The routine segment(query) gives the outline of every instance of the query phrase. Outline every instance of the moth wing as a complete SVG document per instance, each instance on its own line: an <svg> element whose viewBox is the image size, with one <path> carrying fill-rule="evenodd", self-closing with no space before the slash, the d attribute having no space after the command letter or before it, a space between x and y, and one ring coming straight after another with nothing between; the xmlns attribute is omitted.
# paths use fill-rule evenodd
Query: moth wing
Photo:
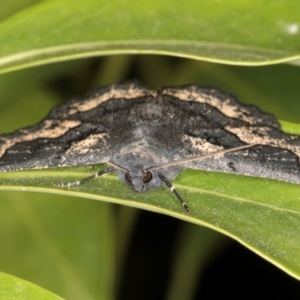
<svg viewBox="0 0 300 300"><path fill-rule="evenodd" d="M125 100L148 96L156 96L158 91L145 89L142 85L135 81L131 81L121 84L115 84L103 87L82 98L71 100L62 105L53 108L47 117L41 122L33 126L15 131L14 133L0 136L0 172L28 169L39 169L51 167L85 165L99 164L109 161L119 141L115 141L111 133L112 129L112 124L122 117L126 119L126 116L120 116L118 110L120 106Z"/></svg>
<svg viewBox="0 0 300 300"><path fill-rule="evenodd" d="M214 157L207 158L192 162L187 163L186 167L197 169L221 172L251 176L275 179L292 183L300 184L300 174L299 159L296 155L289 151L269 146L258 145L245 150L240 150L235 152L218 155Z"/></svg>
<svg viewBox="0 0 300 300"><path fill-rule="evenodd" d="M280 125L273 115L261 112L258 108L250 105L244 105L238 102L235 96L214 88L208 88L191 85L179 88L165 88L162 93L181 100L180 108L189 112L180 123L185 124L184 133L182 139L184 145L183 157L189 157L251 144L257 145L244 150L218 155L184 164L191 168L224 172L277 179L300 184L300 136L295 136L283 133L280 129Z"/></svg>
<svg viewBox="0 0 300 300"><path fill-rule="evenodd" d="M51 167L84 165L97 164L105 162L110 158L110 149L108 141L108 133L99 126L89 123L82 123L78 120L70 120L46 119L38 124L28 128L19 130L11 134L0 136L0 172L30 169L39 169Z"/></svg>

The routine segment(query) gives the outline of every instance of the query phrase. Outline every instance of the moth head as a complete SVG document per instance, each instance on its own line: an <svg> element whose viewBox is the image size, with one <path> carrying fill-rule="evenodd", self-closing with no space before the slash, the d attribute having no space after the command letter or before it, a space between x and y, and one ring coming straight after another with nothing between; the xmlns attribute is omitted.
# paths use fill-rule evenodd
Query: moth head
<svg viewBox="0 0 300 300"><path fill-rule="evenodd" d="M163 184L157 173L157 171L154 171L146 170L144 165L137 164L133 164L128 169L123 171L119 170L117 171L120 178L124 183L130 187L133 191L138 192L147 192L145 191L156 189L162 186Z"/></svg>
<svg viewBox="0 0 300 300"><path fill-rule="evenodd" d="M126 183L130 185L135 191L140 192L144 192L150 189L153 185L154 184L150 182L153 180L153 175L151 171L145 171L142 169L138 169L134 168L134 169L129 171L125 173L125 177Z"/></svg>
<svg viewBox="0 0 300 300"><path fill-rule="evenodd" d="M159 171L157 171L152 167L146 169L141 166L136 165L128 170L112 163L108 163L117 168L119 175L123 181L128 184L131 188L137 192L144 192L148 190L157 188L164 184L170 189L180 202L184 208L186 214L190 214L190 209L178 193L175 188L163 173ZM164 173L166 173L173 178L178 173L178 169L173 167L164 168Z"/></svg>
<svg viewBox="0 0 300 300"><path fill-rule="evenodd" d="M110 162L109 164L113 165L120 179L133 190L137 192L145 192L149 190L157 189L164 184L158 176L156 171L147 170L147 168L157 164L155 159L155 155L151 155L151 152L148 151L146 155L143 153L128 153L122 157L114 156L114 163Z"/></svg>

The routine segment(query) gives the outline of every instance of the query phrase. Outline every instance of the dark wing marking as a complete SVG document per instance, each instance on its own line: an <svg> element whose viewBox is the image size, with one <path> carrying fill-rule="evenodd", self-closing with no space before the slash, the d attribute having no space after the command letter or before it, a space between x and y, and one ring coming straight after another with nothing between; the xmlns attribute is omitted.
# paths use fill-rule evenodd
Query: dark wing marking
<svg viewBox="0 0 300 300"><path fill-rule="evenodd" d="M300 137L286 134L280 131L280 127L276 119L254 107L240 104L233 95L210 88L205 88L194 85L176 88L166 88L159 91L147 89L135 82L123 83L102 88L81 99L75 99L53 109L45 120L34 126L19 130L11 134L0 136L0 172L25 169L36 169L59 166L91 165L106 162L113 158L127 167L131 167L123 154L124 146L129 154L133 148L143 155L151 152L157 164L168 161L240 146L246 144L257 144L257 146L242 151L225 154L185 164L189 167L206 170L212 170L272 178L299 183L300 173L299 159L300 155ZM147 157L143 157L144 161L147 161Z"/></svg>
<svg viewBox="0 0 300 300"><path fill-rule="evenodd" d="M111 139L110 124L113 120L111 118L111 111L118 109L119 103L115 107L111 104L108 111L101 105L109 100L118 99L120 103L126 99L131 99L155 95L157 91L153 91L143 88L135 82L125 84L113 85L98 90L83 99L74 99L60 106L53 108L45 120L34 126L18 130L11 134L4 135L0 136L0 172L29 169L37 169L60 166L68 166L97 164L105 162L109 160L112 154L110 139Z"/></svg>
<svg viewBox="0 0 300 300"><path fill-rule="evenodd" d="M6 135L0 137L0 171L7 171L29 169L38 169L59 166L67 166L106 162L110 154L108 143L109 136L105 129L92 123L83 123L79 120L69 120L47 119L34 126L16 131L12 134Z"/></svg>
<svg viewBox="0 0 300 300"><path fill-rule="evenodd" d="M182 139L186 145L186 150L183 156L191 156L236 147L245 144L255 144L259 145L249 149L217 156L186 164L187 167L206 170L211 170L277 179L300 184L300 136L286 134L281 131L279 124L274 116L262 112L257 108L253 106L240 104L233 95L211 88L202 88L196 85L177 88L164 88L161 93L170 101L175 103L177 98L182 101L177 103L181 111L186 111L185 116L183 112L181 122L184 126Z"/></svg>

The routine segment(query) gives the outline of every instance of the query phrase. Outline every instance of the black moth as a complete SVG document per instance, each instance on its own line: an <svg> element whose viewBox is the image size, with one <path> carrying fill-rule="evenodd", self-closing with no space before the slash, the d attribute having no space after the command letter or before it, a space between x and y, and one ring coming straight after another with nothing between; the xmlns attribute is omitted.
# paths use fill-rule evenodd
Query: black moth
<svg viewBox="0 0 300 300"><path fill-rule="evenodd" d="M170 182L184 168L190 168L216 171L271 178L300 184L300 137L283 133L277 121L272 115L263 113L255 107L240 104L233 95L216 89L191 85L179 87L168 87L157 90L148 89L136 82L128 82L123 84L115 84L98 89L86 97L72 100L53 109L44 120L33 126L0 136L0 172L30 169L38 169L61 166L90 165L104 163L108 165L107 169L75 182L63 183L59 187L77 185L110 172L116 172L122 181L138 192L145 192L159 187L164 184L172 191L183 206L187 214L191 211Z"/></svg>

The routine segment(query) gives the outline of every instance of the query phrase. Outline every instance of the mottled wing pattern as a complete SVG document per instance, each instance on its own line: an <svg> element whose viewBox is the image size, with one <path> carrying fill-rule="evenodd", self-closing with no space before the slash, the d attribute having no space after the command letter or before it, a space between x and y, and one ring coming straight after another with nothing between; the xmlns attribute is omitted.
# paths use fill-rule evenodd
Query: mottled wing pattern
<svg viewBox="0 0 300 300"><path fill-rule="evenodd" d="M146 95L156 95L156 92L146 89L135 83L131 83L119 85L112 85L101 89L84 98L71 100L65 104L55 107L43 121L36 125L23 129L18 130L13 133L0 136L0 172L30 169L38 169L61 166L87 165L103 163L109 160L112 154L110 125L111 126L111 113L100 105L111 99L120 99L120 101L142 97ZM112 106L111 110L115 110Z"/></svg>
<svg viewBox="0 0 300 300"><path fill-rule="evenodd" d="M111 161L130 169L136 152L145 157L140 157L138 163L145 163L148 159L147 155L151 154L157 164L165 162L250 144L256 144L252 148L187 163L183 166L199 169L227 172L279 179L300 184L300 137L283 133L276 119L271 115L262 112L255 107L240 104L233 95L211 88L200 87L196 85L166 88L157 91L148 89L134 82L104 87L81 99L75 99L54 108L44 120L38 124L0 137L0 172L28 169L37 169L61 166L90 165ZM124 151L133 156L130 161L126 161Z"/></svg>
<svg viewBox="0 0 300 300"><path fill-rule="evenodd" d="M180 111L188 111L185 115L186 122L181 122L184 128L182 138L186 145L186 152L184 156L190 156L236 147L245 144L256 144L257 146L244 150L216 156L186 164L186 166L198 169L211 170L277 179L300 184L300 137L283 133L275 117L266 113L262 113L257 107L240 104L233 95L221 91L217 89L200 87L196 85L191 85L185 87L173 88L166 88L161 92L168 99L180 99Z"/></svg>

